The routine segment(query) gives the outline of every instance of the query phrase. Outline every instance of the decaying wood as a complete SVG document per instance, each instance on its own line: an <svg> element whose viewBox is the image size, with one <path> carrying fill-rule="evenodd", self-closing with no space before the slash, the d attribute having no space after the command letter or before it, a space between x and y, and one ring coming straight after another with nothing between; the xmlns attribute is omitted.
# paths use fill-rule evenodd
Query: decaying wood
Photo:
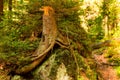
<svg viewBox="0 0 120 80"><path fill-rule="evenodd" d="M110 46L111 40L106 40L106 41L93 44L92 47L94 49L98 49L102 47L109 46Z"/></svg>
<svg viewBox="0 0 120 80"><path fill-rule="evenodd" d="M55 40L57 36L57 29L55 20L54 15L54 10L50 7L46 6L45 8L44 6L42 10L44 11L43 20L43 25L42 40L40 42L39 46L35 53L35 56L38 56L36 57L34 57L32 60L35 60L39 58L43 55L44 55L51 50L51 47L52 49L55 43Z"/></svg>
<svg viewBox="0 0 120 80"><path fill-rule="evenodd" d="M21 68L18 68L15 72L18 74L26 73L30 71L40 64L51 49L54 47L55 43L59 44L60 46L64 45L62 46L68 46L69 44L67 40L57 31L57 28L54 16L54 12L53 8L49 7L50 6L46 6L41 9L40 10L44 11L43 18L43 27L42 38L39 44L38 48L32 56L31 61L33 62Z"/></svg>

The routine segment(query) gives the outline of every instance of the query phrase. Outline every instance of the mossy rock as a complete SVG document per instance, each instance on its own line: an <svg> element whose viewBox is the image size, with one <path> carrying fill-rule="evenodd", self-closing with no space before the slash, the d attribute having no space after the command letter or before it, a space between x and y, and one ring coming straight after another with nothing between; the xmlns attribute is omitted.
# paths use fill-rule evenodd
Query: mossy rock
<svg viewBox="0 0 120 80"><path fill-rule="evenodd" d="M56 80L56 78L59 78L59 74L61 74L58 72L62 71L62 74L66 74L68 75L64 75L60 76L63 77L68 76L69 78L70 80L70 78L75 79L76 77L76 65L74 59L68 50L64 49L58 49L52 52L54 54L49 54L51 55L47 56L48 59L43 63L41 64L43 65L39 66L35 71L34 70L32 74L33 74L35 79L46 80Z"/></svg>

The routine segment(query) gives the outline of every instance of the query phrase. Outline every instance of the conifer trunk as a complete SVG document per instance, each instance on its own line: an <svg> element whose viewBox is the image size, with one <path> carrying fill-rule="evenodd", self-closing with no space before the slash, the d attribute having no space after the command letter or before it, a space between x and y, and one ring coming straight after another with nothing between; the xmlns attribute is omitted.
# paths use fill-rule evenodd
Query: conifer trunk
<svg viewBox="0 0 120 80"><path fill-rule="evenodd" d="M0 22L2 19L1 18L3 14L3 0L0 0Z"/></svg>

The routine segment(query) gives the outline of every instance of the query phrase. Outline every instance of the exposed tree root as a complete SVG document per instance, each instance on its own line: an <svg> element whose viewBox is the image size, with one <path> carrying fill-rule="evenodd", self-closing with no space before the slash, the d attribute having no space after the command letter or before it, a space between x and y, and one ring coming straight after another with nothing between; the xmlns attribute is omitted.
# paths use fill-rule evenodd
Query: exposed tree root
<svg viewBox="0 0 120 80"><path fill-rule="evenodd" d="M20 74L24 74L30 72L32 70L41 63L47 54L45 54L43 55L37 59L35 60L31 63L21 68L16 69L15 73Z"/></svg>

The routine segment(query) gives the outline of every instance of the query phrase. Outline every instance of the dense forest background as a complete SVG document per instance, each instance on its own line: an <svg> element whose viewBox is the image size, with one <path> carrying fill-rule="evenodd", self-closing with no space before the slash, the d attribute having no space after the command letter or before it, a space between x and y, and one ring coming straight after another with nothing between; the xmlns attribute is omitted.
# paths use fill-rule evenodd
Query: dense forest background
<svg viewBox="0 0 120 80"><path fill-rule="evenodd" d="M120 41L120 0L0 0L0 80L120 80L120 45L119 47ZM56 26L57 30L54 28L50 28L53 33L57 32L57 35L51 34L47 34L51 39L55 37L56 38L52 40L56 42L54 44L48 40L48 43L41 44L42 42L47 41L48 37L43 38L44 36L44 26ZM53 44L49 51L45 53L44 57L42 56L36 59L32 60L34 53L39 50L42 52L44 46L49 45ZM48 18L48 22L54 22L51 24L46 24L44 18L45 10L41 11L46 5L50 10L54 10L54 16ZM48 12L49 16L52 16L49 14L53 14ZM53 19L53 18L55 18L55 23ZM39 56L40 53L36 55Z"/></svg>

